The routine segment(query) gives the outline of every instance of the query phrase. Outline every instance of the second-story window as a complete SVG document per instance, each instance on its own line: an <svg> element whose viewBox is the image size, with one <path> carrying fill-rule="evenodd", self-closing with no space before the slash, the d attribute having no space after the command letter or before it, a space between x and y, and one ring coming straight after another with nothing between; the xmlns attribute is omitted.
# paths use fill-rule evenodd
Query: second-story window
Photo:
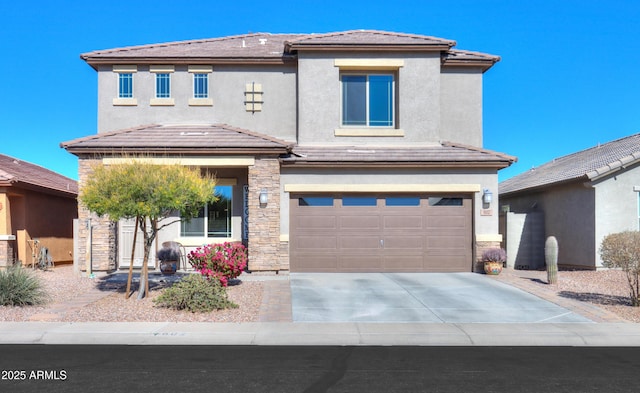
<svg viewBox="0 0 640 393"><path fill-rule="evenodd" d="M133 98L133 73L119 73L118 76L119 77L118 84L118 98Z"/></svg>
<svg viewBox="0 0 640 393"><path fill-rule="evenodd" d="M194 98L209 98L208 79L208 73L193 73L194 85Z"/></svg>
<svg viewBox="0 0 640 393"><path fill-rule="evenodd" d="M349 126L372 127L392 127L395 125L394 118L395 107L394 80L393 74L345 74L341 76L342 92L342 126Z"/></svg>
<svg viewBox="0 0 640 393"><path fill-rule="evenodd" d="M170 85L170 73L156 73L156 98L171 98Z"/></svg>

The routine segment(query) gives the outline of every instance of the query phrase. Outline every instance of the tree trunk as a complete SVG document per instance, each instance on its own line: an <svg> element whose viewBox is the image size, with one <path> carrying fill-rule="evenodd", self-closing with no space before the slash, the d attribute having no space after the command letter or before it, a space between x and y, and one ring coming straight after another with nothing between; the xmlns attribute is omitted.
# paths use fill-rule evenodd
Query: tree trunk
<svg viewBox="0 0 640 393"><path fill-rule="evenodd" d="M126 291L125 295L125 299L129 298L131 294L131 287L133 275L133 269L135 253L135 249L139 222L139 217L136 217L135 227L134 232L133 239L133 243L130 263L128 275Z"/></svg>

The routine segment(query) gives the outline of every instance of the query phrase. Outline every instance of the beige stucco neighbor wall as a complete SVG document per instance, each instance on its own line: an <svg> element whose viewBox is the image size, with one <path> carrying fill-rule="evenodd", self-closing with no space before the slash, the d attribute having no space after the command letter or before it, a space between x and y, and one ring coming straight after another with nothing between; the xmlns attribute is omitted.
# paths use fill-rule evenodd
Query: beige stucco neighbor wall
<svg viewBox="0 0 640 393"><path fill-rule="evenodd" d="M289 245L281 244L280 237L280 168L278 159L274 157L256 158L255 164L248 167L248 254L249 258L248 267L250 271L276 271L289 269L288 252L286 254L282 251ZM264 188L268 194L268 203L262 207L259 201L259 194Z"/></svg>
<svg viewBox="0 0 640 393"><path fill-rule="evenodd" d="M87 209L80 203L78 205L78 215L79 223L77 244L79 254L77 260L80 270L85 271L110 271L115 269L117 256L116 249L116 233L117 225L105 217L101 218ZM92 171L92 165L101 163L101 159L85 159L81 158L79 161L79 188L87 180ZM91 243L88 248L88 238L91 229Z"/></svg>

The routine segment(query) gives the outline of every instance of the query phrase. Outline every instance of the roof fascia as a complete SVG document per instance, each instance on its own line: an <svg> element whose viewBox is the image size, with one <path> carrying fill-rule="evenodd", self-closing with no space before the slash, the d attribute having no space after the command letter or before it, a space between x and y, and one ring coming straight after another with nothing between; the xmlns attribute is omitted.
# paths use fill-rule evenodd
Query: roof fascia
<svg viewBox="0 0 640 393"><path fill-rule="evenodd" d="M398 168L413 168L417 167L424 168L474 168L497 169L502 169L508 167L511 163L497 161L491 162L419 162L409 161L405 162L389 161L367 162L363 161L350 161L346 162L336 161L288 161L284 159L279 160L283 166L310 167L320 168L343 167L366 168L387 168L391 167Z"/></svg>

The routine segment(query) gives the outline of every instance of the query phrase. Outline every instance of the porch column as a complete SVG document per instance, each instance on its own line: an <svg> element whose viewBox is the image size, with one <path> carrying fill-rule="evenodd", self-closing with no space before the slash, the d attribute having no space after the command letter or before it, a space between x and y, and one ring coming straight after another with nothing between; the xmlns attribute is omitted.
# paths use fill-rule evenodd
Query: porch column
<svg viewBox="0 0 640 393"><path fill-rule="evenodd" d="M10 207L8 195L4 192L0 192L0 268L4 268L13 264L14 260L14 248L13 246L15 242L12 234L11 221Z"/></svg>
<svg viewBox="0 0 640 393"><path fill-rule="evenodd" d="M78 205L78 242L77 259L80 270L87 272L89 257L92 271L110 271L116 269L117 254L116 233L117 225L105 217L99 218L96 214L92 213L79 202ZM92 165L101 164L101 159L85 159L81 158L79 161L79 188L88 179L92 171ZM89 252L87 251L89 231L91 229L91 244ZM90 221L90 229L88 225Z"/></svg>
<svg viewBox="0 0 640 393"><path fill-rule="evenodd" d="M288 264L283 267L279 257L280 253L280 166L277 157L256 157L254 165L248 167L248 254L249 258L248 267L250 271L277 271L288 268ZM267 192L267 204L261 204L259 198L262 190Z"/></svg>

